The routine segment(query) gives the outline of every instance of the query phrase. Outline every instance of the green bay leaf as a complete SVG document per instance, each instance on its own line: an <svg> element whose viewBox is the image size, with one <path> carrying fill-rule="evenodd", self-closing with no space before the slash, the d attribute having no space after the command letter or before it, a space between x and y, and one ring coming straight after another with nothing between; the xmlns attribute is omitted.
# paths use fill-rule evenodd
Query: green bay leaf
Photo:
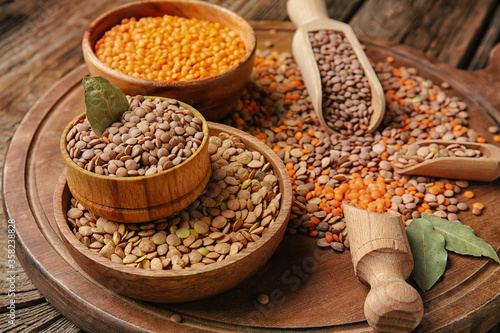
<svg viewBox="0 0 500 333"><path fill-rule="evenodd" d="M459 221L450 221L443 219L431 214L423 214L422 218L430 222L433 226L435 230L445 237L446 245L446 249L464 255L470 255L479 257L484 256L491 258L500 264L500 260L497 254L494 250L491 245L475 235L473 230L468 226L463 224Z"/></svg>
<svg viewBox="0 0 500 333"><path fill-rule="evenodd" d="M446 268L447 260L447 252L445 248L445 241L444 237L433 229L433 225L427 220L420 218L412 221L406 230L414 262L414 267L411 276L423 291L429 290L439 279L443 274Z"/></svg>
<svg viewBox="0 0 500 333"><path fill-rule="evenodd" d="M125 111L127 111L129 107L128 101L124 93L118 88L112 85L106 78L99 76L92 76L83 78L84 93L86 108L86 116L90 124L92 129L97 136L101 137L105 130L113 123L119 120Z"/></svg>

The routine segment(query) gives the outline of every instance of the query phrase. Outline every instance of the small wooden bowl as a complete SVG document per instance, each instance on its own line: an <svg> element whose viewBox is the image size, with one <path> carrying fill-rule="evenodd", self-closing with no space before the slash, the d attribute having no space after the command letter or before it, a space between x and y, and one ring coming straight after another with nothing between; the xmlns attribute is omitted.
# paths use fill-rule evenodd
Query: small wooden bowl
<svg viewBox="0 0 500 333"><path fill-rule="evenodd" d="M264 235L251 247L244 249L240 252L221 261L201 267L174 271L170 270L154 271L147 269L129 267L115 263L94 253L77 240L67 223L66 213L70 204L70 193L64 172L60 178L54 194L54 210L55 216L62 240L70 254L82 269L99 283L119 294L136 299L153 302L181 302L197 300L221 293L234 287L260 269L267 261L276 249L283 237L291 211L292 186L290 178L282 162L271 149L258 140L243 132L224 125L209 123L210 134L214 135L223 132L240 137L249 150L258 150L272 166L278 178L279 188L282 197L279 212L274 223Z"/></svg>
<svg viewBox="0 0 500 333"><path fill-rule="evenodd" d="M154 220L168 216L183 209L193 202L201 193L208 182L210 175L210 157L208 153L208 124L199 111L184 103L178 102L184 107L191 110L202 122L204 138L198 150L181 164L156 174L144 176L126 177L111 177L94 173L86 170L74 163L66 149L67 143L66 138L67 134L77 120L85 118L85 114L80 115L67 125L62 135L60 148L67 168L67 179L69 188L76 199L95 214L114 221L129 223L144 222ZM159 98L165 100L168 98Z"/></svg>
<svg viewBox="0 0 500 333"><path fill-rule="evenodd" d="M128 4L109 11L93 21L83 36L82 48L85 61L91 74L103 76L125 93L131 95L150 95L174 98L185 102L196 108L209 120L217 121L230 111L231 107L238 99L242 93L250 77L254 62L256 50L256 40L254 31L247 21L233 12L222 7L207 2L195 1L177 1L144 1ZM104 33L114 26L121 23L124 18L158 17L166 14L188 18L195 18L219 23L230 28L239 35L246 48L246 53L239 65L207 78L178 82L154 81L134 78L111 68L99 60L94 52L94 46Z"/></svg>

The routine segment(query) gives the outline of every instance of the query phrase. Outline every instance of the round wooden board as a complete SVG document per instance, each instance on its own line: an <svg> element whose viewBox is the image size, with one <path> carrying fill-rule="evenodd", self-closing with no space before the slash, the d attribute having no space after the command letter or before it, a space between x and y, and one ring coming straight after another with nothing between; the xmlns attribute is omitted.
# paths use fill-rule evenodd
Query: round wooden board
<svg viewBox="0 0 500 333"><path fill-rule="evenodd" d="M269 262L255 275L237 287L221 295L197 302L177 304L157 304L135 301L110 292L106 285L97 284L76 265L62 244L53 215L53 195L55 186L64 166L59 150L59 138L66 124L84 109L81 80L88 72L83 64L63 78L35 104L18 128L7 155L4 177L4 201L9 217L16 221L17 237L17 255L29 277L52 304L68 318L83 329L90 332L163 331L185 332L208 331L241 331L252 332L300 330L323 332L349 331L358 332L372 331L364 319L363 305L368 289L357 280L354 274L349 251L341 254L317 249L314 239L301 235L287 235ZM461 256L450 253L447 271L442 279L429 291L421 293L424 303L424 317L416 332L438 331L447 332L485 331L498 322L500 310L500 265L488 259ZM500 100L495 91L495 82L500 81L500 69L493 64L486 70L474 73L464 72L436 62L411 49L380 40L361 38L366 43L368 56L380 61L390 54L398 64L406 64L418 68L421 75L436 82L447 81L454 87L449 93L463 97L470 107L470 125L491 142L493 137L486 132L486 127L493 124L492 118L500 123L500 113L494 109L500 107ZM471 188L476 194L476 199L484 203L487 208L482 216L476 217L469 213L462 213L459 218L498 251L500 247L500 225L497 218L500 213L500 181L490 183L473 183ZM266 41L273 41L275 51L289 51L294 28L291 24L280 22L255 22L254 26L258 37L259 48L264 50ZM263 306L254 300L261 292L271 297L270 304ZM173 313L179 313L183 319L182 324L173 323L169 319ZM109 284L121 285L122 281L110 280ZM500 57L500 52L494 52L492 57Z"/></svg>

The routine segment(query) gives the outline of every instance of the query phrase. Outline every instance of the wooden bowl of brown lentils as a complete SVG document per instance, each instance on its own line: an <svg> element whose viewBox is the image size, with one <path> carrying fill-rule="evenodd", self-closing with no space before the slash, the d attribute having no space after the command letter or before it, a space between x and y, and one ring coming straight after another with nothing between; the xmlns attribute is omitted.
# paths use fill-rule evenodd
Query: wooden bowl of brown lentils
<svg viewBox="0 0 500 333"><path fill-rule="evenodd" d="M111 124L100 137L94 134L85 114L80 115L67 125L61 137L61 151L67 170L67 179L69 188L76 199L94 214L115 221L128 223L145 222L168 216L182 210L193 202L202 192L210 177L210 158L208 152L208 126L202 115L192 107L174 99L138 96L128 98L130 106L118 122Z"/></svg>
<svg viewBox="0 0 500 333"><path fill-rule="evenodd" d="M199 197L185 209L174 215L145 223L120 223L97 216L89 211L73 197L69 189L65 173L59 178L54 197L55 218L64 244L70 254L83 270L98 282L119 294L136 299L154 302L180 302L197 300L221 293L234 287L260 269L274 252L282 239L291 212L292 194L291 180L282 162L270 148L250 135L228 126L209 122L208 151L210 155L210 180Z"/></svg>
<svg viewBox="0 0 500 333"><path fill-rule="evenodd" d="M241 95L252 73L256 50L256 40L254 30L247 21L235 13L220 6L202 1L144 1L127 4L108 11L91 23L84 35L82 43L82 49L85 61L91 74L103 76L127 95L150 95L170 97L183 101L199 110L207 120L217 121L224 117Z"/></svg>

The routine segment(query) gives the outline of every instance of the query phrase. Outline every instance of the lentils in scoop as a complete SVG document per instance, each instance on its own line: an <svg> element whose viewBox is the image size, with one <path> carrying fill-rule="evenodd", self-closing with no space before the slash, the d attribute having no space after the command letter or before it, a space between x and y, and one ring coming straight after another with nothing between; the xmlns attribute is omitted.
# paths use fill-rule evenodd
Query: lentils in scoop
<svg viewBox="0 0 500 333"><path fill-rule="evenodd" d="M82 243L105 258L124 265L155 270L174 270L204 266L234 255L251 246L271 228L279 211L281 196L277 179L271 166L258 151L248 151L239 138L221 132L218 136L210 137L208 148L211 159L211 177L203 192L189 207L170 217L149 223L137 224L117 223L92 214L72 197L71 206L67 213L67 220L75 235Z"/></svg>
<svg viewBox="0 0 500 333"><path fill-rule="evenodd" d="M468 149L464 146L457 143L445 145L433 143L429 145L412 144L404 147L397 156L394 166L402 169L420 163L424 161L442 157L457 157L480 158L485 158L479 149Z"/></svg>
<svg viewBox="0 0 500 333"><path fill-rule="evenodd" d="M152 100L139 95L133 98L129 96L130 109L124 113L120 122L113 123L103 134L102 139L94 134L86 118L75 124L66 137L68 153L75 163L89 171L102 175L122 177L150 175L161 172L181 163L195 153L203 141L202 120L194 115L192 111L180 105L178 101L172 99L165 101L157 98Z"/></svg>
<svg viewBox="0 0 500 333"><path fill-rule="evenodd" d="M373 110L371 104L371 89L367 78L349 42L343 34L328 29L315 32L309 32L309 37L320 72L323 97L322 101L323 113L326 122L329 127L345 136L354 135L361 136L368 127Z"/></svg>
<svg viewBox="0 0 500 333"><path fill-rule="evenodd" d="M108 30L95 46L95 55L104 63L110 67L133 77L147 80L164 81L172 82L199 79L213 75L237 65L246 53L245 45L234 31L217 23L193 18L186 18L168 15L160 17L150 17L123 19L121 23Z"/></svg>

